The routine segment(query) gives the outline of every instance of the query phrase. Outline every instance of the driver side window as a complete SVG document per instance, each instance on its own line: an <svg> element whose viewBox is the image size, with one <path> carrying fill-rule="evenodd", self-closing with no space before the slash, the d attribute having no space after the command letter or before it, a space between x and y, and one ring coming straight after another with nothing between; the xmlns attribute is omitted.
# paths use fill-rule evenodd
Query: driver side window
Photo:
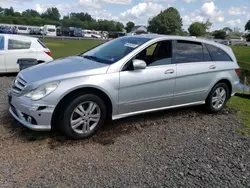
<svg viewBox="0 0 250 188"><path fill-rule="evenodd" d="M148 67L151 66L157 66L171 64L172 62L172 42L171 40L167 40L165 41L161 41L152 45L145 49L136 56L136 59L139 59L145 61Z"/></svg>
<svg viewBox="0 0 250 188"><path fill-rule="evenodd" d="M155 43L143 50L134 57L133 60L136 59L142 60L146 62L147 66L147 67L156 66L167 65L172 63L172 40L165 40L167 41L162 41ZM132 60L130 62L123 67L123 71L128 70L134 70Z"/></svg>

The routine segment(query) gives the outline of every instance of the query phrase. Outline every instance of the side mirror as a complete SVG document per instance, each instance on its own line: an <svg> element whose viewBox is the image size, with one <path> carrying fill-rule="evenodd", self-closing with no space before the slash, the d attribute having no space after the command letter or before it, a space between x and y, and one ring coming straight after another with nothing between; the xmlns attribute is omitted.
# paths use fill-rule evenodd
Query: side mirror
<svg viewBox="0 0 250 188"><path fill-rule="evenodd" d="M138 70L145 69L147 65L145 61L137 59L135 59L132 61L134 70Z"/></svg>

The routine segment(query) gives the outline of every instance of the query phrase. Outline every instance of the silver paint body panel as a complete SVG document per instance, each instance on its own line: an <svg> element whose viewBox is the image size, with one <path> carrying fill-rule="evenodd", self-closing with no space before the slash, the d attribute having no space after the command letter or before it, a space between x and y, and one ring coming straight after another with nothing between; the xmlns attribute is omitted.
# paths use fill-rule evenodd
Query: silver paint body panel
<svg viewBox="0 0 250 188"><path fill-rule="evenodd" d="M46 63L23 70L18 75L26 81L27 85L21 93L17 95L10 91L12 98L11 103L17 111L30 115L36 119L38 125L33 125L25 121L22 117L18 117L10 110L11 114L20 122L29 128L36 130L49 130L51 127L51 123L54 110L61 100L69 93L81 88L95 88L105 93L109 98L112 104L112 118L117 119L129 116L153 111L185 106L204 104L207 97L213 86L221 80L226 79L231 83L232 87L231 95L234 95L239 79L234 70L239 68L232 50L228 47L208 40L202 40L189 37L150 35L142 35L138 37L148 37L150 40L137 48L117 62L110 65L100 63L76 56L61 59ZM214 45L224 50L230 56L233 61L229 62L200 62L176 64L172 64L160 66L150 66L142 70L126 71L122 71L123 66L141 51L156 42L166 40L179 40L196 41ZM33 101L26 97L25 94L41 85L53 81L60 81L58 88L53 92L39 101ZM36 106L46 106L47 108L37 112ZM210 66L216 66L216 69L210 69Z"/></svg>

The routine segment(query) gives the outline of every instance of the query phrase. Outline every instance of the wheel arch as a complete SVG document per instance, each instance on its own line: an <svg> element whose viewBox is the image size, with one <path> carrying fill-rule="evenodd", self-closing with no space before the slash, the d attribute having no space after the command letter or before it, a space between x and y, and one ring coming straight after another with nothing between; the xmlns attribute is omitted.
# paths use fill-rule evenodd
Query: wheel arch
<svg viewBox="0 0 250 188"><path fill-rule="evenodd" d="M229 92L229 99L231 97L232 91L232 83L228 80L230 79L224 78L223 78L219 80L211 87L209 92L206 98L207 99L208 98L210 93L214 87L215 86L220 83L224 83L228 86Z"/></svg>
<svg viewBox="0 0 250 188"><path fill-rule="evenodd" d="M66 94L61 98L56 106L52 116L51 125L53 129L56 122L56 117L58 117L58 112L59 114L62 110L63 105L64 105L71 99L77 96L85 94L92 94L96 95L101 98L107 107L108 111L107 114L108 114L107 118L111 118L113 110L113 105L112 101L110 97L107 93L102 90L98 88L92 87L80 87L82 88L77 88L71 91Z"/></svg>

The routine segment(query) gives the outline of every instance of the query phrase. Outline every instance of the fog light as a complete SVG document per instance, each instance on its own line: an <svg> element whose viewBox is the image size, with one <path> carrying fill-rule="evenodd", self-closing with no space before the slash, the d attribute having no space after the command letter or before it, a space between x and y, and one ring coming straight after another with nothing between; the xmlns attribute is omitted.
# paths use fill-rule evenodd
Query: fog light
<svg viewBox="0 0 250 188"><path fill-rule="evenodd" d="M28 116L27 121L30 123L32 123L32 117Z"/></svg>
<svg viewBox="0 0 250 188"><path fill-rule="evenodd" d="M29 123L35 125L37 125L37 123L35 119L31 116L28 115L24 113L22 113L24 119Z"/></svg>

